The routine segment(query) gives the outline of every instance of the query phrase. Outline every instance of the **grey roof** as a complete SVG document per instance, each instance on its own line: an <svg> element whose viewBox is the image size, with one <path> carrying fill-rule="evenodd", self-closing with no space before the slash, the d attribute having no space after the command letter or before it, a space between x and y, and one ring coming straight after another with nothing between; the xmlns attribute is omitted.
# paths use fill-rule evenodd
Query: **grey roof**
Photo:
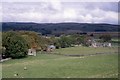
<svg viewBox="0 0 120 80"><path fill-rule="evenodd" d="M49 48L55 48L55 46L54 45L50 45L50 46L47 47Z"/></svg>

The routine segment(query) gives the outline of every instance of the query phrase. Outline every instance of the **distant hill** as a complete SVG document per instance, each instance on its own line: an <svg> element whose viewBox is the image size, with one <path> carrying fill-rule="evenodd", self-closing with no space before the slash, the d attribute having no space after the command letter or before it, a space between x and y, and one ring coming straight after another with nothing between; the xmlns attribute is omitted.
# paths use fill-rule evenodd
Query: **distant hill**
<svg viewBox="0 0 120 80"><path fill-rule="evenodd" d="M77 32L117 32L118 30L118 26L120 26L120 25L106 24L97 24L81 23L32 23L16 22L5 22L3 23L2 24L2 29L3 31L16 30L26 30L38 32L44 34L54 34L58 32L58 33L61 32L65 32L67 33L74 32L72 33Z"/></svg>

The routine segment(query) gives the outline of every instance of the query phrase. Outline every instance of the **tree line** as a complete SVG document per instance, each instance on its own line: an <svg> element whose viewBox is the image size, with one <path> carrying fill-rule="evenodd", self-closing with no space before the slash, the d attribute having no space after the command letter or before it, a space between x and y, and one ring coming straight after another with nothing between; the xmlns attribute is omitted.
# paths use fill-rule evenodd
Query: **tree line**
<svg viewBox="0 0 120 80"><path fill-rule="evenodd" d="M93 36L89 35L71 34L73 35L64 35L64 34L59 37L55 37L55 36L48 37L44 36L39 33L31 31L9 31L5 32L2 32L2 57L4 58L8 57L15 58L19 58L26 57L27 55L28 49L30 48L34 48L38 51L46 51L46 50L49 44L50 45L55 45L57 49L62 48L71 47L75 45L91 46L90 45L92 44L88 42L90 41L89 40L93 38ZM108 41L112 38L108 35L103 35L99 38L103 41Z"/></svg>

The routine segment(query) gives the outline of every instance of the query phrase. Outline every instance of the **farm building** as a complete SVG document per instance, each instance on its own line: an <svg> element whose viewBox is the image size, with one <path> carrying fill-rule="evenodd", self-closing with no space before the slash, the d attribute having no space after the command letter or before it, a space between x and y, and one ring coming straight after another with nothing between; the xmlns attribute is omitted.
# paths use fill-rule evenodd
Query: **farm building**
<svg viewBox="0 0 120 80"><path fill-rule="evenodd" d="M50 45L47 47L47 51L50 52L54 51L56 48L54 45Z"/></svg>
<svg viewBox="0 0 120 80"><path fill-rule="evenodd" d="M36 49L32 48L30 49L28 49L28 55L31 55L36 56Z"/></svg>
<svg viewBox="0 0 120 80"><path fill-rule="evenodd" d="M112 47L112 44L108 42L98 42L94 39L90 40L89 39L90 45L91 43L90 47Z"/></svg>
<svg viewBox="0 0 120 80"><path fill-rule="evenodd" d="M102 43L98 42L94 42L90 45L93 47L112 47L112 44L110 43Z"/></svg>

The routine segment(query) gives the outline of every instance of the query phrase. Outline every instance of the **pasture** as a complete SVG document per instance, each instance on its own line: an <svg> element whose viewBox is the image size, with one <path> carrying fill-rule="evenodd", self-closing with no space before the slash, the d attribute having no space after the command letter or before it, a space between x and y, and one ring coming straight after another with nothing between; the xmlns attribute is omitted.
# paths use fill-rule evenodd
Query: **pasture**
<svg viewBox="0 0 120 80"><path fill-rule="evenodd" d="M118 52L118 48L116 47L110 47L112 48L106 47L100 47L96 48L90 47L86 47L80 46L82 47L78 46L77 47L73 47L67 48L56 49L55 53L56 51L56 53L65 54L76 54L74 55L79 54L87 54L85 55L90 54L103 53L117 53Z"/></svg>
<svg viewBox="0 0 120 80"><path fill-rule="evenodd" d="M49 54L41 54L41 52L38 52L36 57L32 56L28 56L27 58L10 60L5 62L3 62L2 66L3 70L2 75L3 78L117 78L118 76L118 53L117 55L118 50L117 47L111 48L102 48L78 47L72 47L68 48L63 48L55 50L54 53L67 54L88 54L105 53L111 53L109 54L102 54L91 56L84 56L76 57L68 56L53 54L47 53ZM19 76L14 76L15 73L19 74L17 75ZM25 67L28 69L24 70L24 68Z"/></svg>

